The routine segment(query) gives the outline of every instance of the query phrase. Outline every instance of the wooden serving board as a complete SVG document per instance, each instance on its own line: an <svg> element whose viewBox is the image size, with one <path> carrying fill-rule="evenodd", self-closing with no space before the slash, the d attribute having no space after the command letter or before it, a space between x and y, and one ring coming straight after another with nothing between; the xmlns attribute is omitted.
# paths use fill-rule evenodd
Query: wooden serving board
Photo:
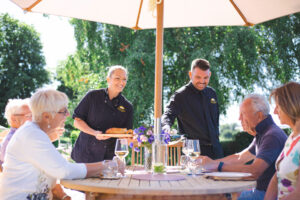
<svg viewBox="0 0 300 200"><path fill-rule="evenodd" d="M133 137L133 134L103 134L103 136L106 136L118 138L124 137L128 138L129 137Z"/></svg>

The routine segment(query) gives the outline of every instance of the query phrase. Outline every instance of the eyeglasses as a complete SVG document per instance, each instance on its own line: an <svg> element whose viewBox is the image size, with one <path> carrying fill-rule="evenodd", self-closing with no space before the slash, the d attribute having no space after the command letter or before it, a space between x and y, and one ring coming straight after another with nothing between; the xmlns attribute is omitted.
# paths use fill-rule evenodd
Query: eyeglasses
<svg viewBox="0 0 300 200"><path fill-rule="evenodd" d="M26 113L28 114L12 114L15 116L19 116L28 117L26 118L32 117L32 114L30 113Z"/></svg>
<svg viewBox="0 0 300 200"><path fill-rule="evenodd" d="M59 114L63 114L61 115L67 116L69 112L67 109L66 110L57 112Z"/></svg>

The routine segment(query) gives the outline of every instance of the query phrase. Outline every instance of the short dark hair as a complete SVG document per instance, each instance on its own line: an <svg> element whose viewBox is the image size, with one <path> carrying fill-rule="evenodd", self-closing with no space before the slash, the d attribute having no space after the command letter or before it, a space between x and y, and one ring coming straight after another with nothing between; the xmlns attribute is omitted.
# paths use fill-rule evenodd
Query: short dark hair
<svg viewBox="0 0 300 200"><path fill-rule="evenodd" d="M193 71L196 67L204 71L208 70L209 68L210 70L210 66L209 61L208 61L204 59L196 59L192 61L191 67L191 71Z"/></svg>

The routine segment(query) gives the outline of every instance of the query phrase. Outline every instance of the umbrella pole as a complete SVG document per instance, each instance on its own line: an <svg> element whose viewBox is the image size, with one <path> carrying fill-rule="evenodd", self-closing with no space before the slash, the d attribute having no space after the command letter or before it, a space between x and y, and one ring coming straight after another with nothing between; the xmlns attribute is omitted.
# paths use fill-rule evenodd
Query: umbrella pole
<svg viewBox="0 0 300 200"><path fill-rule="evenodd" d="M163 12L164 0L160 0L160 2L158 2L156 6L157 13L157 17L156 38L156 46L155 73L155 87L154 106L154 133L156 137L158 136L161 131L161 125L162 105L162 84L163 64Z"/></svg>
<svg viewBox="0 0 300 200"><path fill-rule="evenodd" d="M152 145L153 159L152 165L154 173L159 173L163 172L165 167L167 163L167 146L165 145L162 137L160 137L161 129L162 102L162 85L163 63L163 6L164 0L159 0L161 1L156 0L157 19L156 40L156 49L155 72L155 86L154 109L154 134L155 140Z"/></svg>

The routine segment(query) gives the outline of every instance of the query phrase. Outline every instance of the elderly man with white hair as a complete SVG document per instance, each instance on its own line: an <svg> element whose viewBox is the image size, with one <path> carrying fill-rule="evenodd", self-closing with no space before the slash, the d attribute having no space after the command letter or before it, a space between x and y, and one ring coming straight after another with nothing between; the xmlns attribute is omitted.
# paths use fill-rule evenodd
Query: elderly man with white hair
<svg viewBox="0 0 300 200"><path fill-rule="evenodd" d="M9 99L5 109L5 117L7 120L10 127L11 127L8 133L4 139L0 147L0 169L2 169L2 165L4 161L5 151L6 153L6 148L9 142L17 129L24 124L27 120L31 120L32 117L30 109L28 103L28 99Z"/></svg>
<svg viewBox="0 0 300 200"><path fill-rule="evenodd" d="M239 119L241 122L243 130L254 136L252 143L247 148L240 152L220 159L214 160L202 155L199 159L201 159L205 169L214 171L237 172L244 172L251 173L254 179L258 181L255 189L247 191L243 191L238 199L241 200L248 200L252 199L259 200L264 199L264 196L269 183L275 171L275 161L283 149L287 136L274 122L270 114L269 115L270 110L269 105L264 96L257 94L251 94L244 99L240 106L240 115ZM250 161L254 161L250 164L245 164Z"/></svg>

